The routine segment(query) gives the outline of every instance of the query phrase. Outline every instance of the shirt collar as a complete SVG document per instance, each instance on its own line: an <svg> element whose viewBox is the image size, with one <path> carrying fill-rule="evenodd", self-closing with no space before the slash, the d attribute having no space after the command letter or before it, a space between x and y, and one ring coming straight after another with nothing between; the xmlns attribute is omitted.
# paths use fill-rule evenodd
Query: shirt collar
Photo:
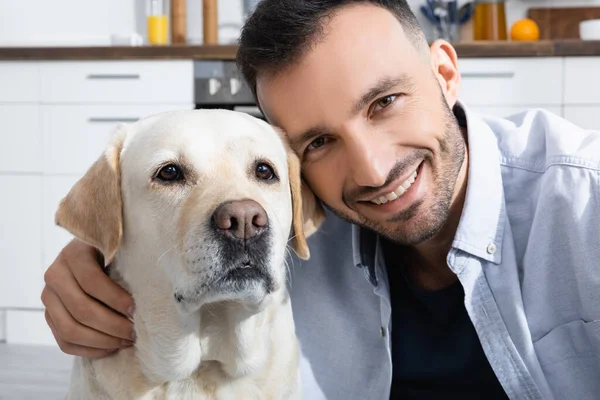
<svg viewBox="0 0 600 400"><path fill-rule="evenodd" d="M467 136L469 148L469 162L467 176L467 188L463 210L452 246L473 255L495 263L500 263L504 225L504 197L500 165L500 153L497 146L496 138L490 127L476 114L471 111L460 102L457 102L453 111L460 125L467 127ZM376 286L377 280L375 272L375 257L378 240L376 234L368 229L353 225L352 230L353 258L356 266L364 269L370 282Z"/></svg>
<svg viewBox="0 0 600 400"><path fill-rule="evenodd" d="M466 195L463 210L453 242L453 247L497 264L501 262L502 242L504 231L505 210L504 195L501 171L500 152L498 148L496 136L490 127L475 113L470 110L458 101L454 111L459 119L464 117L466 121L469 151Z"/></svg>

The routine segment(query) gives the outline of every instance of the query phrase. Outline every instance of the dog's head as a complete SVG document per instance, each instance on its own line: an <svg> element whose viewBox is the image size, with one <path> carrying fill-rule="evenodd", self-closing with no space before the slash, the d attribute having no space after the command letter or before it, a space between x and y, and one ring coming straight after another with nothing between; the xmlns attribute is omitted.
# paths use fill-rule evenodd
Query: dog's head
<svg viewBox="0 0 600 400"><path fill-rule="evenodd" d="M166 277L172 285L173 299L188 310L216 301L229 300L258 303L285 284L285 253L291 227L294 232L292 247L300 258L306 259L310 256L305 238L316 230L324 217L323 209L306 186L301 183L299 160L287 147L280 132L264 122L245 114L223 110L191 110L156 114L118 128L107 150L75 185L61 202L56 215L56 222L78 238L98 248L103 254L107 264L122 252L143 258L147 270L135 272L135 279L149 281ZM121 272L127 281L128 265L120 265ZM133 263L126 256L125 263Z"/></svg>

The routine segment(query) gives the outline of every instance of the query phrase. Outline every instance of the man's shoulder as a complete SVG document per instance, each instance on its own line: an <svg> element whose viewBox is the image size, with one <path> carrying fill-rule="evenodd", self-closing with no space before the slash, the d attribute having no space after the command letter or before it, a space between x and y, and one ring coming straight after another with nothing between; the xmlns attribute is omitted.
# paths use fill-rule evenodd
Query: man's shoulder
<svg viewBox="0 0 600 400"><path fill-rule="evenodd" d="M515 230L520 231L517 235L545 230L552 224L560 225L564 235L577 236L582 231L597 232L600 221L597 213L600 209L600 132L582 128L557 115L542 109L533 109L503 118L481 116L491 129L497 141L499 153L506 210ZM536 224L536 220L546 222Z"/></svg>
<svg viewBox="0 0 600 400"><path fill-rule="evenodd" d="M543 109L531 109L502 118L490 116L481 116L494 133L496 137L503 167L508 168L518 168L542 174L554 166L581 168L600 170L600 131L585 129L553 113Z"/></svg>

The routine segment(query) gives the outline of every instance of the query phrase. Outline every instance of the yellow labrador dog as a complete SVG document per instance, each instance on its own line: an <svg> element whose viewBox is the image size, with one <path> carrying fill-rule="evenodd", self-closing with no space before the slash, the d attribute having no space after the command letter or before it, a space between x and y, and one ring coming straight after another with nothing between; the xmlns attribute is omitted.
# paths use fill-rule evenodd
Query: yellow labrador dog
<svg viewBox="0 0 600 400"><path fill-rule="evenodd" d="M136 306L134 321L137 338L135 346L101 359L76 358L68 398L80 400L95 399L228 399L300 399L301 391L299 372L299 351L287 288L285 256L290 232L293 227L292 247L301 259L310 257L305 238L316 230L324 217L324 211L301 183L299 162L278 131L263 121L245 114L226 110L188 110L159 113L118 128L106 151L74 186L61 202L56 214L56 223L103 253L111 277L132 293Z"/></svg>

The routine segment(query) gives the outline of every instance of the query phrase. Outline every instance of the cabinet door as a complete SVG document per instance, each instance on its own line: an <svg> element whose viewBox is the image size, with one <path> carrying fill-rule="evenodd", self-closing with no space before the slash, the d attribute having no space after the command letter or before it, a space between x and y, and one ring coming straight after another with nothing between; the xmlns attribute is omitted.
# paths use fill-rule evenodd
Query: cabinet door
<svg viewBox="0 0 600 400"><path fill-rule="evenodd" d="M530 107L535 105L552 106L560 106L562 102L562 90L563 60L559 57L534 57L530 58L459 58L458 65L461 76L458 98L467 105L498 106L525 106Z"/></svg>
<svg viewBox="0 0 600 400"><path fill-rule="evenodd" d="M40 82L39 61L2 61L0 64L0 103L35 103L39 101L40 93Z"/></svg>
<svg viewBox="0 0 600 400"><path fill-rule="evenodd" d="M600 104L600 81L597 74L600 70L600 57L565 57L565 84L564 103L567 105L596 105Z"/></svg>
<svg viewBox="0 0 600 400"><path fill-rule="evenodd" d="M43 169L45 174L53 175L58 174L65 174L81 176L103 152L114 130L119 123L133 122L142 117L158 112L176 109L193 109L193 104L187 106L183 105L84 105L40 105L40 119L42 124L44 152L43 157Z"/></svg>
<svg viewBox="0 0 600 400"><path fill-rule="evenodd" d="M0 343L5 341L6 339L6 311L1 309L0 310Z"/></svg>
<svg viewBox="0 0 600 400"><path fill-rule="evenodd" d="M194 92L194 73L192 60L79 60L77 61L48 61L41 64L41 101L45 103L128 104L184 104L193 102Z"/></svg>
<svg viewBox="0 0 600 400"><path fill-rule="evenodd" d="M598 130L600 133L600 104L595 106L566 106L564 111L566 119L575 124L585 129Z"/></svg>
<svg viewBox="0 0 600 400"><path fill-rule="evenodd" d="M46 322L43 310L7 310L7 323L6 342L10 344L39 345L50 346L59 348L50 328Z"/></svg>
<svg viewBox="0 0 600 400"><path fill-rule="evenodd" d="M42 215L41 189L42 185L40 176L4 175L0 177L0 185L2 192L0 199L0 276L0 307L39 308L43 306L40 299L43 282L42 256L41 221Z"/></svg>
<svg viewBox="0 0 600 400"><path fill-rule="evenodd" d="M76 182L79 177L73 176L45 176L43 179L43 197L42 220L43 256L43 268L47 269L57 256L65 245L72 239L72 235L65 229L55 224L54 217L61 199L65 196Z"/></svg>
<svg viewBox="0 0 600 400"><path fill-rule="evenodd" d="M0 172L37 173L41 173L42 169L42 137L39 124L38 111L38 106L31 104L0 104L0 121L2 121L2 128L0 131L0 137L2 141L0 148Z"/></svg>

